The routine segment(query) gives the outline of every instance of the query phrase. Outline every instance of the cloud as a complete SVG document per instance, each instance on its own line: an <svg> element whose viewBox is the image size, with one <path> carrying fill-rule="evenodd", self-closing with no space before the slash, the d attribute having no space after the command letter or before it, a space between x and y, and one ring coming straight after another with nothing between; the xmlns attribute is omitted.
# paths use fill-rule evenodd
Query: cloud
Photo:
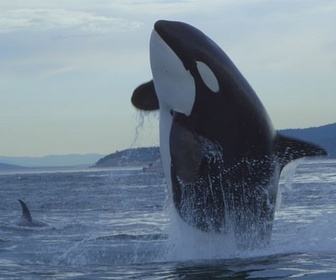
<svg viewBox="0 0 336 280"><path fill-rule="evenodd" d="M109 70L112 66L119 67L113 62L118 61L127 48L126 42L130 34L137 35L142 23L133 19L129 19L112 11L108 13L80 10L69 7L59 8L46 8L30 7L28 8L0 9L0 46L2 50L0 56L2 63L0 67L1 79L23 78L58 76L69 72L86 71L85 69L90 69L103 67ZM111 58L112 63L106 59Z"/></svg>
<svg viewBox="0 0 336 280"><path fill-rule="evenodd" d="M6 33L18 31L23 31L27 30L32 31L46 31L56 29L76 29L83 33L94 34L100 34L110 32L122 32L138 28L142 23L134 21L129 21L123 18L100 15L83 11L77 11L61 9L14 9L0 12L0 33Z"/></svg>

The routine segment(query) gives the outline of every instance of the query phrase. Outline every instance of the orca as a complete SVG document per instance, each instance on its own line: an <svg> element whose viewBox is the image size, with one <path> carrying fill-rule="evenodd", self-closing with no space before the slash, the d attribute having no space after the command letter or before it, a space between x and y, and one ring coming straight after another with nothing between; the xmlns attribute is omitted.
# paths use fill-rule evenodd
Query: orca
<svg viewBox="0 0 336 280"><path fill-rule="evenodd" d="M286 165L292 161L300 158L327 155L326 151L314 144L283 136L275 130L263 105L252 88L230 59L218 45L198 29L183 22L159 20L154 25L150 40L150 61L153 79L135 89L131 98L132 104L138 109L148 111L159 110L160 150L164 172L173 206L184 222L200 231L221 234L232 233L238 246L251 248L260 247L269 243L271 236L280 173Z"/></svg>
<svg viewBox="0 0 336 280"><path fill-rule="evenodd" d="M16 224L16 225L30 227L41 227L48 226L47 224L41 221L35 220L35 219L33 220L28 207L27 206L25 202L20 199L18 200L21 206L22 210L22 215L20 219Z"/></svg>

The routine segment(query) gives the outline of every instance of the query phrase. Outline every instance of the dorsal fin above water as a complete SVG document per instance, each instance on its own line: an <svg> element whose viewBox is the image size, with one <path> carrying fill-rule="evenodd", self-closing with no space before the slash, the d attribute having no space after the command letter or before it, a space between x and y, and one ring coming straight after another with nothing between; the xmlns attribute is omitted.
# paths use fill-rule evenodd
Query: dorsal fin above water
<svg viewBox="0 0 336 280"><path fill-rule="evenodd" d="M280 163L282 168L287 164L292 161L301 158L307 157L311 157L326 156L327 152L322 148L315 144L296 139L281 135L282 134L277 134L276 138L274 142L273 149Z"/></svg>
<svg viewBox="0 0 336 280"><path fill-rule="evenodd" d="M19 199L18 201L20 202L22 209L22 218L23 218L29 221L30 222L32 222L32 218L29 210L27 206L23 201Z"/></svg>

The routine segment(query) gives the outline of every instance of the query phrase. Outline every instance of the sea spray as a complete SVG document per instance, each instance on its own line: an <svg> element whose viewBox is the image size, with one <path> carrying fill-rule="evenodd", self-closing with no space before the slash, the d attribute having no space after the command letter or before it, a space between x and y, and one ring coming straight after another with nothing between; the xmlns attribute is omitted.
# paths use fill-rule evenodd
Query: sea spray
<svg viewBox="0 0 336 280"><path fill-rule="evenodd" d="M286 165L283 169L280 175L279 185L277 194L276 207L276 211L279 211L281 207L282 197L282 192L287 190L291 190L293 184L295 173L300 162L302 162L302 158L297 160L293 161Z"/></svg>
<svg viewBox="0 0 336 280"><path fill-rule="evenodd" d="M157 146L159 141L158 140L158 133L157 135L158 127L158 123L159 115L156 111L146 112L148 111L137 110L136 112L137 124L134 131L135 131L134 138L132 142L131 147L132 148L140 146Z"/></svg>
<svg viewBox="0 0 336 280"><path fill-rule="evenodd" d="M166 261L179 261L196 260L219 259L233 258L237 253L237 248L235 244L235 237L233 232L224 234L204 232L190 226L182 220L172 205L166 208L166 210L169 216L169 222L166 229L167 234L166 253Z"/></svg>

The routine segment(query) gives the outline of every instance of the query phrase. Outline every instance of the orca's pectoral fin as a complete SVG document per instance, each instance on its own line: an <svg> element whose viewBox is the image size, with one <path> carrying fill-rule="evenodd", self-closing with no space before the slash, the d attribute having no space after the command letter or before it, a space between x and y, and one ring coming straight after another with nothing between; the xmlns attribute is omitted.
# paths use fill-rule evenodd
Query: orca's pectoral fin
<svg viewBox="0 0 336 280"><path fill-rule="evenodd" d="M278 158L282 168L287 164L292 161L301 158L305 157L309 157L326 156L327 152L322 148L315 144L310 143L300 140L277 134L273 147L273 149Z"/></svg>
<svg viewBox="0 0 336 280"><path fill-rule="evenodd" d="M185 183L190 183L194 181L199 171L202 159L201 147L201 143L198 137L189 124L187 118L183 114L175 113L174 116L170 134L170 150L173 168L177 176Z"/></svg>
<svg viewBox="0 0 336 280"><path fill-rule="evenodd" d="M32 218L29 210L27 206L23 201L19 199L20 200L18 200L22 208L22 218L23 218L29 221L30 222L32 222Z"/></svg>
<svg viewBox="0 0 336 280"><path fill-rule="evenodd" d="M159 104L157 96L155 90L153 80L150 81L139 86L135 89L132 95L131 100L132 103L137 109L149 111L158 110L159 108Z"/></svg>

